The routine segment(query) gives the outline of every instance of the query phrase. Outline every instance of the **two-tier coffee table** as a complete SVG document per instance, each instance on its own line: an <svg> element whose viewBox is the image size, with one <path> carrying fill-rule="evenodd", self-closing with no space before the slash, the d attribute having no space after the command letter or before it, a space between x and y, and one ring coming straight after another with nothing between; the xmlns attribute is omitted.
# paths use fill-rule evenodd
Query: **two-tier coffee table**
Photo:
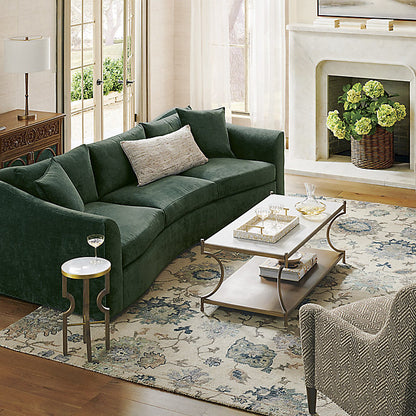
<svg viewBox="0 0 416 416"><path fill-rule="evenodd" d="M288 316L319 283L333 267L341 260L345 261L345 251L334 247L330 239L330 229L334 221L341 215L346 213L346 202L337 202L325 201L326 211L318 216L308 219L300 214L294 207L300 198L273 194L234 221L206 240L201 239L201 253L212 256L219 264L221 272L220 279L216 287L208 294L201 297L201 311L204 311L204 304L211 304L231 308L282 317L287 326ZM256 207L269 205L279 205L289 208L288 215L299 215L299 224L286 235L275 243L271 243L235 238L232 231L255 216ZM310 270L300 282L289 282L281 279L281 272L290 257L299 250L304 253L313 251L318 257L317 265ZM254 255L254 257L228 278L224 280L224 268L218 254L214 252L219 250L223 250ZM259 267L267 257L279 259L284 261L276 281L271 281L259 276ZM326 226L326 237L330 250L305 248L304 244Z"/></svg>

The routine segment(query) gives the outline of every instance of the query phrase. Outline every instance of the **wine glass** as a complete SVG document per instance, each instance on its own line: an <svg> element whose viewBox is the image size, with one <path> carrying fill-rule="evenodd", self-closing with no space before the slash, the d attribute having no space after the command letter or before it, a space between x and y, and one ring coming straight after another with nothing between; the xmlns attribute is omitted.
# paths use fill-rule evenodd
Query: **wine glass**
<svg viewBox="0 0 416 416"><path fill-rule="evenodd" d="M257 209L256 210L256 214L262 221L262 226L264 229L264 221L270 214L270 209L266 207L261 207Z"/></svg>
<svg viewBox="0 0 416 416"><path fill-rule="evenodd" d="M94 261L91 262L98 265L99 261L97 258L97 248L103 244L105 238L104 235L100 234L94 234L87 236L87 241L90 246L94 247L95 254Z"/></svg>
<svg viewBox="0 0 416 416"><path fill-rule="evenodd" d="M277 216L283 209L284 208L280 205L271 204L270 206L269 204L269 208L271 212L274 216L274 228L277 229L278 227L278 223Z"/></svg>

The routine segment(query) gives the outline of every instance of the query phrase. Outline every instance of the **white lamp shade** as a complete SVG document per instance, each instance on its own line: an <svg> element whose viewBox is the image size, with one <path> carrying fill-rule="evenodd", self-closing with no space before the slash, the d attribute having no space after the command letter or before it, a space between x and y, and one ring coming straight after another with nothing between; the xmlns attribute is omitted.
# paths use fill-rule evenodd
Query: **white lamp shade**
<svg viewBox="0 0 416 416"><path fill-rule="evenodd" d="M27 39L24 37L17 37L4 40L4 71L14 73L29 73L47 70L50 68L50 43L49 38L44 38L40 37Z"/></svg>

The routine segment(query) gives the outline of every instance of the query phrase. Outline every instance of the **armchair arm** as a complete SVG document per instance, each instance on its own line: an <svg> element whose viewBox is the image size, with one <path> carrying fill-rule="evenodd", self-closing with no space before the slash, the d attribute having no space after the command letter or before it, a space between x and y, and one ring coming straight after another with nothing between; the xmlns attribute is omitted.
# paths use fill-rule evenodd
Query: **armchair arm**
<svg viewBox="0 0 416 416"><path fill-rule="evenodd" d="M93 255L91 249L86 242L87 234L100 233L105 236L104 251L99 253L112 262L111 281L111 292L106 302L114 311L122 308L122 296L123 292L120 233L117 224L111 219L69 209L44 201L14 187L7 183L0 181L0 228L1 232L0 243L0 293L21 299L66 310L67 302L61 295L61 279L60 266L67 260L76 257ZM82 293L82 285L70 281L70 292L79 297ZM91 281L91 294L102 288L102 282Z"/></svg>
<svg viewBox="0 0 416 416"><path fill-rule="evenodd" d="M235 125L227 123L227 127L231 148L236 157L242 159L246 159L257 160L271 163L275 165L276 171L276 192L279 194L284 194L284 131L262 129Z"/></svg>
<svg viewBox="0 0 416 416"><path fill-rule="evenodd" d="M305 369L305 381L307 387L316 388L316 382L315 377L319 377L320 370L316 368L316 361L322 362L322 358L331 360L330 356L333 350L344 348L345 355L359 353L360 355L364 352L362 348L367 349L370 345L375 343L376 336L362 331L325 308L315 304L306 304L300 308L299 315L303 358ZM336 360L333 362L341 368L342 365ZM361 346L360 351L354 350L354 344L356 347Z"/></svg>
<svg viewBox="0 0 416 416"><path fill-rule="evenodd" d="M392 414L390 407L398 406L402 407L414 401L416 394L413 389L409 389L409 380L414 380L412 373L412 360L411 356L415 352L408 346L414 344L414 338L402 340L394 335L394 330L389 330L390 325L388 320L378 333L370 334L361 330L330 311L319 306L310 304L303 306L300 310L300 319L302 346L305 368L305 376L306 386L320 390L345 410L350 413L359 412L363 414ZM409 414L405 412L400 414Z"/></svg>

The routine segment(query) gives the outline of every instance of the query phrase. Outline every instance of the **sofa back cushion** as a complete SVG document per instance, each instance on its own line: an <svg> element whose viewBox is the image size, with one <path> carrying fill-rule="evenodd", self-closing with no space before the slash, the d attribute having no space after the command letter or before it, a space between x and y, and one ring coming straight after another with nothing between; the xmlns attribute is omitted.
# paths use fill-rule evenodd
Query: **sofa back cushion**
<svg viewBox="0 0 416 416"><path fill-rule="evenodd" d="M177 108L177 112L183 126L189 124L193 135L197 144L202 151L208 158L223 157L235 157L230 146L225 117L225 108L223 107L217 109L200 111Z"/></svg>
<svg viewBox="0 0 416 416"><path fill-rule="evenodd" d="M38 193L36 188L35 181L43 175L48 167L50 162L49 160L44 160L35 164L24 166L18 166L5 168L0 170L0 180L1 180L26 192L37 197L41 197Z"/></svg>
<svg viewBox="0 0 416 416"><path fill-rule="evenodd" d="M145 131L146 138L151 138L168 134L178 130L182 127L181 121L177 113L175 113L161 119L145 123L140 123L143 127Z"/></svg>
<svg viewBox="0 0 416 416"><path fill-rule="evenodd" d="M51 159L50 163L43 176L36 180L35 183L38 193L42 199L67 208L80 211L84 211L84 204L79 193L61 165L54 159Z"/></svg>
<svg viewBox="0 0 416 416"><path fill-rule="evenodd" d="M56 156L55 159L63 168L78 191L84 203L84 204L98 200L98 196L88 148L85 144L75 148L64 154L59 156Z"/></svg>
<svg viewBox="0 0 416 416"><path fill-rule="evenodd" d="M135 174L129 162L120 145L120 141L126 141L144 139L145 135L144 130L142 126L137 126L125 132L99 142L88 145L90 152L91 160L97 188L98 194L100 198L105 195L128 184L135 182L136 178Z"/></svg>

